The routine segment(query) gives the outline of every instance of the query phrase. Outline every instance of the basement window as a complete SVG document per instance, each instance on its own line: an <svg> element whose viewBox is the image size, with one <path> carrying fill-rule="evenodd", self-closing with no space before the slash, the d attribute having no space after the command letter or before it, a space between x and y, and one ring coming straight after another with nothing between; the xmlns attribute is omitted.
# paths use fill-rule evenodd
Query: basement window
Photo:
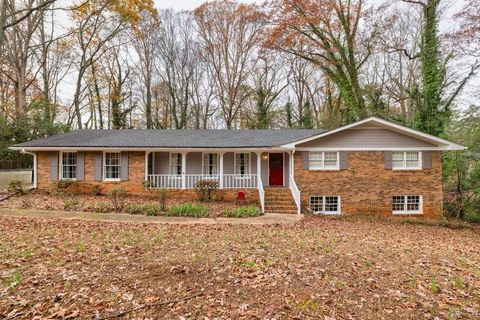
<svg viewBox="0 0 480 320"><path fill-rule="evenodd" d="M393 214L422 214L423 210L423 200L422 196L418 195L408 195L404 196L392 196L392 210Z"/></svg>
<svg viewBox="0 0 480 320"><path fill-rule="evenodd" d="M309 202L310 207L314 214L341 214L340 201L340 196L311 196Z"/></svg>

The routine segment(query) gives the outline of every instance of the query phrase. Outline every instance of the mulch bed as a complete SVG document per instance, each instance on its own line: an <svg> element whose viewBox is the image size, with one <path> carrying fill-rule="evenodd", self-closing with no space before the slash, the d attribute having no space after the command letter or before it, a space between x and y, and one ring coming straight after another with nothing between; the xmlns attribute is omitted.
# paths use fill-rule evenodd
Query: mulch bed
<svg viewBox="0 0 480 320"><path fill-rule="evenodd" d="M9 319L77 318L104 319L108 318L165 319L468 319L478 319L480 315L480 258L479 233L477 227L452 229L439 226L407 223L397 219L377 219L370 217L308 217L296 224L275 226L205 225L183 226L19 218L1 216L0 224L0 316Z"/></svg>
<svg viewBox="0 0 480 320"><path fill-rule="evenodd" d="M111 200L105 195L98 195L98 196L86 194L60 193L52 193L41 191L35 191L25 195L21 195L11 197L0 202L0 208L17 209L35 209L44 210L67 211L79 211L92 212L95 205L99 203L112 204ZM209 212L210 216L215 217L221 216L225 208L234 208L250 204L243 202L229 202L213 201L208 203L201 203L209 208ZM134 204L146 204L159 203L158 199L152 196L130 196L125 197L125 205ZM169 198L167 201L167 208L184 203L191 202L176 198ZM0 195L1 198L6 195Z"/></svg>

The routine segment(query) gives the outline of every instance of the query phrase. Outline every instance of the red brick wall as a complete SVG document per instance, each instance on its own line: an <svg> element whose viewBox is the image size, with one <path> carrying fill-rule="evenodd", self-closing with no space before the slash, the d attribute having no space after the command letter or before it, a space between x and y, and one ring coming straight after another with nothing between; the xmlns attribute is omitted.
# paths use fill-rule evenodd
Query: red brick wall
<svg viewBox="0 0 480 320"><path fill-rule="evenodd" d="M341 197L341 208L342 214L357 214L364 213L392 216L391 201L393 195L423 195L423 216L431 218L440 216L442 211L442 165L440 152L431 152L431 158L432 168L427 170L413 171L396 171L384 169L384 152L348 152L348 169L336 171L306 170L302 168L301 157L301 152L295 152L295 180L301 192L302 204L303 209L308 206L309 197L315 195L337 195Z"/></svg>
<svg viewBox="0 0 480 320"><path fill-rule="evenodd" d="M85 180L77 182L75 188L78 192L91 193L93 186L98 185L102 188L102 193L107 193L111 188L123 187L128 193L133 194L144 195L151 194L152 190L145 190L144 186L145 174L145 152L129 152L129 179L125 181L112 182L98 181L94 181L94 152L87 152L85 154ZM52 182L50 179L50 152L37 152L38 177L37 188L41 190L50 190L52 186ZM185 190L169 190L169 196L181 198L184 201L192 201L198 198L195 190L191 189ZM232 201L236 199L239 189L222 189L215 192L219 200ZM247 201L259 203L259 197L257 189L247 189L245 192Z"/></svg>

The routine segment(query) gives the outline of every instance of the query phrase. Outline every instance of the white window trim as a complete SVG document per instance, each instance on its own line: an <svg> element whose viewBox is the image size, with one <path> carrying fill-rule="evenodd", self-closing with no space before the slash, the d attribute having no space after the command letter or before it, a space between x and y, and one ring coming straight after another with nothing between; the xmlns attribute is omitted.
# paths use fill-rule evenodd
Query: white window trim
<svg viewBox="0 0 480 320"><path fill-rule="evenodd" d="M423 196L421 195L393 195L391 199L392 199L392 214L397 215L406 215L413 214L411 215L423 214ZM394 211L393 208L393 196L404 197L404 204L406 209L407 207L407 197L410 196L418 196L419 198L419 210L415 210L415 211L410 210Z"/></svg>
<svg viewBox="0 0 480 320"><path fill-rule="evenodd" d="M309 207L311 204L311 198L314 197L322 197L323 201L322 207L324 210L326 202L326 197L337 197L338 199L338 210L336 211L314 211L313 213L317 215L319 214L326 215L341 215L341 197L337 195L313 195L309 197Z"/></svg>
<svg viewBox="0 0 480 320"><path fill-rule="evenodd" d="M410 171L414 170L414 171L423 169L423 158L422 153L421 151L409 150L407 151L393 151L392 154L392 170L399 171ZM409 152L417 152L418 154L419 159L418 160L418 166L416 167L406 167L406 153ZM397 168L393 166L393 153L398 153L401 152L403 153L403 167L401 167Z"/></svg>
<svg viewBox="0 0 480 320"><path fill-rule="evenodd" d="M119 151L104 151L103 154L103 181L109 181L114 182L121 181L121 152ZM119 178L106 178L106 154L108 153L115 153L119 154Z"/></svg>
<svg viewBox="0 0 480 320"><path fill-rule="evenodd" d="M251 170L251 153L249 152L235 152L234 155L234 171L235 179L249 179L252 171ZM237 165L237 157L236 159L237 154L248 154L248 174L244 174L243 177L240 173L236 173Z"/></svg>
<svg viewBox="0 0 480 320"><path fill-rule="evenodd" d="M331 171L340 170L340 152L336 151L309 151L309 167L308 165L309 170L315 171L318 170L327 171ZM334 153L332 152L336 152L337 158L337 163L335 167L326 167L324 166L325 160L325 153ZM310 156L312 152L315 153L322 153L322 161L323 163L321 167L312 167L310 164Z"/></svg>
<svg viewBox="0 0 480 320"><path fill-rule="evenodd" d="M182 153L176 152L169 152L169 176L172 178L181 178L182 176L183 175L181 174L179 175L171 172L172 168L172 154L178 154L180 155L181 163L180 162L181 171L182 173L184 172L183 163L183 159L182 159L184 155Z"/></svg>
<svg viewBox="0 0 480 320"><path fill-rule="evenodd" d="M59 167L59 172L60 180L70 180L75 181L78 179L76 178L64 178L63 175L63 154L66 153L76 153L77 155L77 163L75 166L75 176L77 175L78 171L78 152L76 151L62 151L60 152Z"/></svg>
<svg viewBox="0 0 480 320"><path fill-rule="evenodd" d="M203 152L202 155L202 178L207 179L213 179L220 176L220 154L216 152ZM205 154L215 154L217 157L217 172L219 172L215 175L206 174L204 171L204 166Z"/></svg>

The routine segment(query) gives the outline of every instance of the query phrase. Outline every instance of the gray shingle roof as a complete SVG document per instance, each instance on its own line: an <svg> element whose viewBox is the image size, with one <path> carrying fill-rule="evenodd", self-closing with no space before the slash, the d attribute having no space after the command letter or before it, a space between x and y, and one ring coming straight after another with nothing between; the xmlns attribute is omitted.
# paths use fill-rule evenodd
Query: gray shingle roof
<svg viewBox="0 0 480 320"><path fill-rule="evenodd" d="M271 130L79 130L14 145L14 147L20 147L25 148L36 147L55 148L53 147L92 148L98 147L131 148L239 148L272 147L279 146L324 132L324 130L298 129L276 129Z"/></svg>

